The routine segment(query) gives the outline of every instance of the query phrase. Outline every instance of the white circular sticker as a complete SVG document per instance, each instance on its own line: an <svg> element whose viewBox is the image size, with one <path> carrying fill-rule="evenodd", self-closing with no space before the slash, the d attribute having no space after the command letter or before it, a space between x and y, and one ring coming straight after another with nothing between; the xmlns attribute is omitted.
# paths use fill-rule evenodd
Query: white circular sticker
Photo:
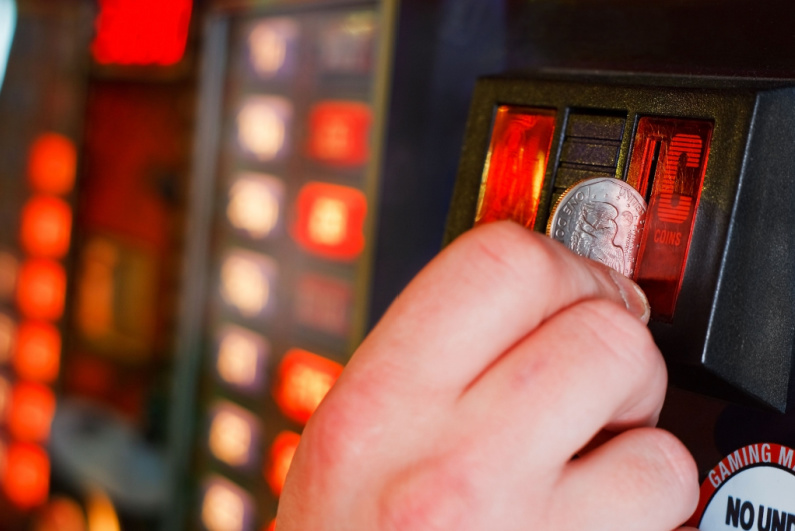
<svg viewBox="0 0 795 531"><path fill-rule="evenodd" d="M701 488L698 508L687 524L698 528L702 531L749 530L764 531L791 531L795 526L795 450L772 443L757 443L737 450L722 460L708 475Z"/></svg>

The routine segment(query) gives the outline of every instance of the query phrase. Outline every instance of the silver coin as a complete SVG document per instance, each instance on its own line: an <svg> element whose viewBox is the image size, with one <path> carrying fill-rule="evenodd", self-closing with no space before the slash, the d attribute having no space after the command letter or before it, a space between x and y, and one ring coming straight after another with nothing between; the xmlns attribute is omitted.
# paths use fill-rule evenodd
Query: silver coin
<svg viewBox="0 0 795 531"><path fill-rule="evenodd" d="M595 260L608 266L628 277L632 277L640 243L640 237L645 221L647 206L642 196L631 186L621 180L612 178L591 178L577 183L566 190L554 207L547 228L547 234L579 255Z"/></svg>

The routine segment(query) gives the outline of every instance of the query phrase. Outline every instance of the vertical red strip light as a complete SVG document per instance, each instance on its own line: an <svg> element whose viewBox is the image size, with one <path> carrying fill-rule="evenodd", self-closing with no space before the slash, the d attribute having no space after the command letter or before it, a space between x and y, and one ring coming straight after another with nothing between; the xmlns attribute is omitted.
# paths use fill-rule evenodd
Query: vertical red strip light
<svg viewBox="0 0 795 531"><path fill-rule="evenodd" d="M635 272L635 279L648 295L653 318L665 321L672 320L681 285L708 157L713 124L707 121L646 117L639 120L627 181L649 200L646 222Z"/></svg>
<svg viewBox="0 0 795 531"><path fill-rule="evenodd" d="M483 176L475 221L476 225L493 221L511 219L532 230L536 220L555 124L555 111L500 105L496 113L486 165Z"/></svg>

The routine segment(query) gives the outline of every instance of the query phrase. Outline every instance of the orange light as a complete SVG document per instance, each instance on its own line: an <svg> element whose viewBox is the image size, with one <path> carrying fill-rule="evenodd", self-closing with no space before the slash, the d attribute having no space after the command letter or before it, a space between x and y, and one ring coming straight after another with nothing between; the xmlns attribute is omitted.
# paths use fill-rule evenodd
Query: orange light
<svg viewBox="0 0 795 531"><path fill-rule="evenodd" d="M8 447L6 466L2 479L3 489L8 499L22 509L28 509L36 506L46 501L49 489L50 461L45 451L36 445L25 443L13 443Z"/></svg>
<svg viewBox="0 0 795 531"><path fill-rule="evenodd" d="M11 398L13 386L6 376L0 376L0 422L4 422L7 417L12 398Z"/></svg>
<svg viewBox="0 0 795 531"><path fill-rule="evenodd" d="M309 120L310 126L308 152L311 157L329 164L345 166L358 166L366 162L369 155L368 141L369 137L369 130L372 119L370 107L363 103L348 101L326 101L314 106L311 111Z"/></svg>
<svg viewBox="0 0 795 531"><path fill-rule="evenodd" d="M297 200L297 215L292 233L297 242L308 251L323 257L338 260L352 260L360 254L365 245L364 224L367 208L366 198L361 191L348 187L317 182L310 182L300 190Z"/></svg>
<svg viewBox="0 0 795 531"><path fill-rule="evenodd" d="M644 290L650 303L652 318L669 322L673 317L682 281L708 158L713 124L708 121L643 117L639 120L628 172L627 181L648 199L648 208L634 275L635 280Z"/></svg>
<svg viewBox="0 0 795 531"><path fill-rule="evenodd" d="M58 195L66 194L72 190L75 180L77 160L77 152L74 143L66 137L55 133L44 133L37 137L30 148L28 164L28 176L31 187L37 192Z"/></svg>
<svg viewBox="0 0 795 531"><path fill-rule="evenodd" d="M50 499L42 510L36 524L33 528L34 531L86 531L86 519L83 511L80 505L74 500L70 498L61 496L55 496Z"/></svg>
<svg viewBox="0 0 795 531"><path fill-rule="evenodd" d="M305 423L316 409L342 372L342 365L304 350L298 349L292 349L287 352L279 367L276 384L274 388L274 398L284 415L293 420L300 423Z"/></svg>
<svg viewBox="0 0 795 531"><path fill-rule="evenodd" d="M278 434L271 447L270 451L269 460L265 470L265 477L274 494L277 496L281 495L287 474L300 441L300 435L290 431L284 431Z"/></svg>
<svg viewBox="0 0 795 531"><path fill-rule="evenodd" d="M152 64L165 65L172 65L180 61L185 51L192 8L192 0L99 0L100 11L96 21L96 36L91 48L94 57L97 62L104 64L112 63L142 65Z"/></svg>
<svg viewBox="0 0 795 531"><path fill-rule="evenodd" d="M56 406L55 394L47 387L39 384L26 382L18 382L12 389L11 401L8 418L8 424L9 430L14 437L20 440L36 442L43 442L49 437L50 429Z"/></svg>
<svg viewBox="0 0 795 531"><path fill-rule="evenodd" d="M111 500L105 493L100 490L94 490L89 493L87 504L87 511L88 531L120 531L121 529L118 516Z"/></svg>
<svg viewBox="0 0 795 531"><path fill-rule="evenodd" d="M276 522L274 518L264 529L263 527L263 531L275 531L276 527Z"/></svg>
<svg viewBox="0 0 795 531"><path fill-rule="evenodd" d="M50 196L35 196L27 202L22 211L20 240L24 249L28 254L39 257L54 258L61 258L66 254L69 248L72 217L71 207L63 200Z"/></svg>
<svg viewBox="0 0 795 531"><path fill-rule="evenodd" d="M0 314L0 363L5 363L11 358L11 354L15 343L17 330L16 323L8 316L4 314Z"/></svg>
<svg viewBox="0 0 795 531"><path fill-rule="evenodd" d="M18 326L17 339L17 345L13 360L14 367L18 375L23 379L36 381L44 383L50 383L57 379L60 363L61 337L59 331L52 325L45 322L25 321Z"/></svg>
<svg viewBox="0 0 795 531"><path fill-rule="evenodd" d="M490 146L481 184L475 223L480 224L493 221L510 219L532 230L536 220L555 123L555 112L551 111L508 106L499 106L495 117Z"/></svg>
<svg viewBox="0 0 795 531"><path fill-rule="evenodd" d="M66 274L62 266L56 262L44 259L31 259L23 263L19 273L17 289L17 304L22 314L28 318L55 321L59 319L63 313L66 285Z"/></svg>
<svg viewBox="0 0 795 531"><path fill-rule="evenodd" d="M257 434L253 417L239 408L226 404L218 407L212 418L209 431L209 449L215 457L231 466L238 467L250 464L253 458L253 447L256 443Z"/></svg>

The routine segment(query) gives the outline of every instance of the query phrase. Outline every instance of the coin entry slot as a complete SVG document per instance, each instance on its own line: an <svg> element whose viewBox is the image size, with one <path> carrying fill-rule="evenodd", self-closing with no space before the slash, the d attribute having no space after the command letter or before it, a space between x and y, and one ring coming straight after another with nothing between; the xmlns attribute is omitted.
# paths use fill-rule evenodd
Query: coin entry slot
<svg viewBox="0 0 795 531"><path fill-rule="evenodd" d="M682 281L708 157L713 124L707 121L649 117L640 118L630 161L627 182L648 199L646 223L636 264L634 278L647 294L654 319L668 322L672 321Z"/></svg>

